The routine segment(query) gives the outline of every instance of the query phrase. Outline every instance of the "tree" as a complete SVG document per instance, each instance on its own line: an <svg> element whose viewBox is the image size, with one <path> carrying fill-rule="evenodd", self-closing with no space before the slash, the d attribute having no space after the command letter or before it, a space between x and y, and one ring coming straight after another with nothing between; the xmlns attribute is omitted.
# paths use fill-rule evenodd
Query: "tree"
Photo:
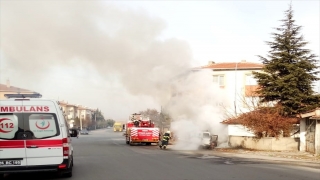
<svg viewBox="0 0 320 180"><path fill-rule="evenodd" d="M278 137L281 135L285 137L290 137L291 134L295 124L299 123L296 117L292 117L284 116L278 111L282 111L282 107L281 106L277 106L275 107L261 107L252 111L245 113L242 114L237 117L236 122L246 127L250 130L259 138L266 136L267 137Z"/></svg>
<svg viewBox="0 0 320 180"><path fill-rule="evenodd" d="M104 126L105 126L106 122L105 124L105 119L101 111L102 110L96 109L91 115L91 117L92 121L91 126L93 126L93 128L98 128Z"/></svg>
<svg viewBox="0 0 320 180"><path fill-rule="evenodd" d="M92 117L93 122L94 120L99 121L104 121L105 119L101 111L102 110L97 109L97 110L93 112Z"/></svg>
<svg viewBox="0 0 320 180"><path fill-rule="evenodd" d="M158 122L160 118L160 116L159 112L155 109L148 109L144 111L140 111L139 113L144 117L149 117L150 119L151 120L155 122Z"/></svg>
<svg viewBox="0 0 320 180"><path fill-rule="evenodd" d="M76 116L74 121L74 125L78 127L80 127L80 118L77 116Z"/></svg>
<svg viewBox="0 0 320 180"><path fill-rule="evenodd" d="M106 122L107 126L113 127L112 126L114 125L115 121L112 119L107 119Z"/></svg>
<svg viewBox="0 0 320 180"><path fill-rule="evenodd" d="M266 137L277 137L277 138L281 136L285 137L289 137L294 133L293 131L298 123L298 117L283 116L281 112L282 108L280 105L272 106L260 103L256 96L246 96L245 94L241 96L239 95L241 102L246 109L239 109L240 113L236 115L232 112L225 106L225 116L227 120L225 122L232 124L239 124L245 126L249 130L254 133L257 138Z"/></svg>
<svg viewBox="0 0 320 180"><path fill-rule="evenodd" d="M312 54L310 50L303 48L308 44L300 34L301 26L295 25L295 21L293 18L293 12L291 4L288 10L285 11L285 18L282 20L283 24L278 28L274 28L279 32L272 33L274 42L267 42L271 49L266 57L259 56L262 61L265 65L262 72L253 72L254 76L257 80L258 84L260 87L257 92L261 98L261 102L274 102L282 108L281 114L288 116L293 116L291 115L302 113L315 108L320 102L320 95L317 95L313 90L313 82L320 79L316 76L319 72L319 68L316 64L317 60L316 55Z"/></svg>

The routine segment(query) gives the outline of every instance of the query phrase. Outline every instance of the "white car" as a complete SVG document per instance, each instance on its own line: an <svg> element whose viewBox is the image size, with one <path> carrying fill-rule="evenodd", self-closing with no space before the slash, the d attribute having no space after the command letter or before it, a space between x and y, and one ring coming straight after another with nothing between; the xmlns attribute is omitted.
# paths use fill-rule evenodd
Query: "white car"
<svg viewBox="0 0 320 180"><path fill-rule="evenodd" d="M80 131L80 134L83 135L89 135L89 131L85 129L84 129Z"/></svg>

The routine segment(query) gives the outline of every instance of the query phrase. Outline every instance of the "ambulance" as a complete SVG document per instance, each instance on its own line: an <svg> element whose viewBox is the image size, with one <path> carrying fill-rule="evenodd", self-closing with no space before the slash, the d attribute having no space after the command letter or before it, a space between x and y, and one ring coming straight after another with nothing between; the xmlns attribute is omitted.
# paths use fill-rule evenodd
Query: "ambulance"
<svg viewBox="0 0 320 180"><path fill-rule="evenodd" d="M6 99L0 100L0 179L6 174L16 173L37 172L55 172L59 175L65 177L72 177L73 157L73 148L71 144L71 139L74 135L70 133L63 111L58 102L53 100L42 99L40 94L5 94Z"/></svg>

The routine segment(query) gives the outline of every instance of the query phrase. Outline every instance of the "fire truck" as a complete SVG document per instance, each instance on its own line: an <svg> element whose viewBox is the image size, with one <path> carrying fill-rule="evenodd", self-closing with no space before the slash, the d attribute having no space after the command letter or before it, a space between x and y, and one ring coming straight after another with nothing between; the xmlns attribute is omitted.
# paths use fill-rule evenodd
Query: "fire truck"
<svg viewBox="0 0 320 180"><path fill-rule="evenodd" d="M155 127L154 123L148 118L143 118L141 114L134 113L129 117L129 121L126 124L126 130L124 134L126 138L126 144L132 145L134 144L143 143L147 145L151 145L153 143L159 144L159 128Z"/></svg>

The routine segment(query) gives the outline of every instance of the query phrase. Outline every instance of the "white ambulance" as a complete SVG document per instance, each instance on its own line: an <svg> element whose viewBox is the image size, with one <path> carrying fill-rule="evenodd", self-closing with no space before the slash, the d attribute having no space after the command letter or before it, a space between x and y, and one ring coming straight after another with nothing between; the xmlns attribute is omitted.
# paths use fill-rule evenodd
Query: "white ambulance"
<svg viewBox="0 0 320 180"><path fill-rule="evenodd" d="M73 159L73 148L71 144L71 136L62 110L57 101L42 99L40 94L6 94L7 99L0 100L0 180L5 174L31 172L41 172L46 171L57 172L60 176L71 177L72 175Z"/></svg>

